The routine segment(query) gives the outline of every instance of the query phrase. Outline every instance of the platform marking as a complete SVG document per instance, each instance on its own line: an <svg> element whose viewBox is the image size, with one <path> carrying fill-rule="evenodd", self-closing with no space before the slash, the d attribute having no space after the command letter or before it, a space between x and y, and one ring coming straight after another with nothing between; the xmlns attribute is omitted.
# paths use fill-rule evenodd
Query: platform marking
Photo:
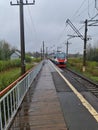
<svg viewBox="0 0 98 130"><path fill-rule="evenodd" d="M75 94L80 100L83 105L84 106L85 106L87 110L91 113L97 122L98 122L98 113L86 99L76 90L78 89L75 89L73 85L65 78L57 68L58 67L55 67L50 61L51 64L55 69L58 73L64 80Z"/></svg>

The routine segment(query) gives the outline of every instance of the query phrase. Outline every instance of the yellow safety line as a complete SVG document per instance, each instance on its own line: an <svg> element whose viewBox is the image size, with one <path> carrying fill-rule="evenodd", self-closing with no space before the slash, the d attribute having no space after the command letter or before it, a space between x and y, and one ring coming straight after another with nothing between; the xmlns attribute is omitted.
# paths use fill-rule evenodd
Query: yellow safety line
<svg viewBox="0 0 98 130"><path fill-rule="evenodd" d="M58 73L64 80L75 94L80 100L81 102L86 108L93 116L98 123L98 113L91 105L81 94L77 91L71 83L67 80L55 66L51 63L52 65Z"/></svg>

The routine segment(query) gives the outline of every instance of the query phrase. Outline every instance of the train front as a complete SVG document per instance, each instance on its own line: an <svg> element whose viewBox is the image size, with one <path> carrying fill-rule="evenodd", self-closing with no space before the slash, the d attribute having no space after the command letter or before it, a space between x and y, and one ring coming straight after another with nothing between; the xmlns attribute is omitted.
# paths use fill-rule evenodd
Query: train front
<svg viewBox="0 0 98 130"><path fill-rule="evenodd" d="M64 52L58 52L60 53L56 53L55 61L57 66L63 68L67 67L66 66L67 61L66 56Z"/></svg>

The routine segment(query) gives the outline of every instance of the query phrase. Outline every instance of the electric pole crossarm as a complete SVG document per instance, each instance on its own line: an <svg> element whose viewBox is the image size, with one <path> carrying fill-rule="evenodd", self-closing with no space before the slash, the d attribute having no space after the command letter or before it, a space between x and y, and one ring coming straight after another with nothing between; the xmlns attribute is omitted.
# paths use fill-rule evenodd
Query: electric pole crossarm
<svg viewBox="0 0 98 130"><path fill-rule="evenodd" d="M88 22L98 22L98 20L88 20Z"/></svg>
<svg viewBox="0 0 98 130"><path fill-rule="evenodd" d="M81 36L73 35L66 35L71 37L73 38L78 37L79 37Z"/></svg>
<svg viewBox="0 0 98 130"><path fill-rule="evenodd" d="M90 25L87 26L98 26L98 25L90 24Z"/></svg>
<svg viewBox="0 0 98 130"><path fill-rule="evenodd" d="M73 30L77 33L78 37L80 37L83 41L84 39L84 38L78 30L77 28L76 30L76 28L68 18L66 22L67 23L68 23Z"/></svg>
<svg viewBox="0 0 98 130"><path fill-rule="evenodd" d="M98 26L98 20L88 20L88 22L91 23L87 25L89 26Z"/></svg>
<svg viewBox="0 0 98 130"><path fill-rule="evenodd" d="M24 5L34 5L35 4L35 0L33 0L33 2L32 3L28 3L28 1L26 0L26 2L21 4ZM20 5L20 2L17 0L17 3L15 4L14 5L11 0L10 5L15 6L16 5Z"/></svg>
<svg viewBox="0 0 98 130"><path fill-rule="evenodd" d="M16 4L11 3L13 2L11 0L10 5L13 6L17 5L15 6L20 5L19 1L18 0Z"/></svg>
<svg viewBox="0 0 98 130"><path fill-rule="evenodd" d="M23 5L34 5L35 4L35 0L33 0L33 2L32 3L28 3L28 1L26 0L26 3L23 3Z"/></svg>
<svg viewBox="0 0 98 130"><path fill-rule="evenodd" d="M89 26L98 26L98 22L95 22L88 25Z"/></svg>

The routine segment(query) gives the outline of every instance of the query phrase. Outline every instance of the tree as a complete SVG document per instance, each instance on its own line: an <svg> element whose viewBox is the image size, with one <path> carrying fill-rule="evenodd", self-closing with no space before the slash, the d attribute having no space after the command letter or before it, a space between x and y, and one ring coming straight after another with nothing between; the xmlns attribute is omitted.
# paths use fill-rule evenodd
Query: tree
<svg viewBox="0 0 98 130"><path fill-rule="evenodd" d="M0 60L6 60L10 59L11 52L12 53L15 49L16 48L12 48L9 43L3 40L1 41L0 42Z"/></svg>
<svg viewBox="0 0 98 130"><path fill-rule="evenodd" d="M92 47L90 43L87 48L87 60L94 61L98 61L98 47L97 46L93 47Z"/></svg>

